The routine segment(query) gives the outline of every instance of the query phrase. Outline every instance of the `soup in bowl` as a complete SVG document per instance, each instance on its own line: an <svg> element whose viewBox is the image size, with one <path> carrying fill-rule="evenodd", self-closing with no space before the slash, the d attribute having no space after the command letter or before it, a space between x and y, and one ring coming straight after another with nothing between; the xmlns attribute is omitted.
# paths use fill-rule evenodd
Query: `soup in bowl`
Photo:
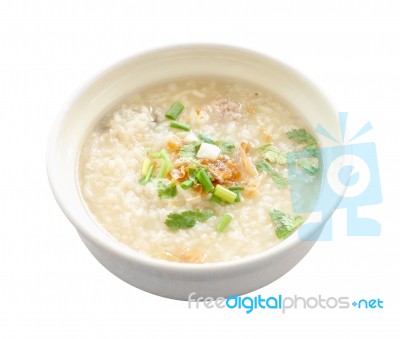
<svg viewBox="0 0 400 339"><path fill-rule="evenodd" d="M317 124L327 125L332 133L339 133L334 110L322 94L302 76L281 63L262 55L231 47L207 45L190 45L162 49L129 59L104 73L80 92L57 122L49 143L48 160L49 179L56 199L93 255L110 271L132 285L157 295L185 300L192 291L202 296L223 297L246 293L266 285L283 275L304 257L321 231L325 220L315 224L300 239L298 232L307 221L311 210L296 212L296 200L307 199L317 202L326 174L322 149L328 145L326 140L320 140L312 131ZM300 173L301 185L293 189L291 182L297 178L292 173ZM340 202L327 201L329 212ZM307 156L295 157L306 152ZM315 192L311 200L309 192Z"/></svg>

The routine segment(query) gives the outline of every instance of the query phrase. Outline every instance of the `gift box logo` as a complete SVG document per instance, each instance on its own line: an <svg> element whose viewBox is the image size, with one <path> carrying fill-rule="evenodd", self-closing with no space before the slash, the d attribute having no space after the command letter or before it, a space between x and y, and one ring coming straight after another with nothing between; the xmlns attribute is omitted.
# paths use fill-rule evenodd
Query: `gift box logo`
<svg viewBox="0 0 400 339"><path fill-rule="evenodd" d="M292 205L294 213L312 213L319 216L317 222L326 221L322 234L314 239L310 238L310 230L314 227L311 222L303 225L299 231L299 238L305 240L322 240L327 241L332 240L332 219L328 216L332 215L332 202L342 199L339 208L347 209L347 236L380 236L381 226L379 222L371 218L362 218L358 216L359 207L380 204L382 200L376 145L372 142L362 143L352 143L355 139L372 129L372 125L368 122L351 138L347 144L320 149L319 162L322 169L317 178L310 178L310 174L295 165L297 160L308 158L310 153L306 150L299 152L292 152L288 154L288 158L296 160L289 162L288 169L292 200ZM346 129L347 113L339 113L339 118L343 143ZM324 127L317 125L316 133L339 143Z"/></svg>

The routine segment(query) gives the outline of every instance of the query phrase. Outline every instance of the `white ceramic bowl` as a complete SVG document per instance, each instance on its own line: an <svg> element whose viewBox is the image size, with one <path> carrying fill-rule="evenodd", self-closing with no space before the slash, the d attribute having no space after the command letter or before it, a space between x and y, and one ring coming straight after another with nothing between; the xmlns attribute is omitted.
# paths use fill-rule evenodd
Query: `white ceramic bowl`
<svg viewBox="0 0 400 339"><path fill-rule="evenodd" d="M264 286L285 274L301 260L313 245L314 241L299 240L297 232L279 244L263 253L230 262L203 264L192 264L167 262L146 257L117 242L97 225L89 215L81 199L77 182L77 159L82 144L89 132L106 112L129 93L152 83L176 77L196 75L227 76L245 80L262 86L289 102L301 114L305 116L310 125L314 127L318 124L328 126L333 135L340 135L335 111L327 100L316 87L296 71L269 57L245 50L226 46L214 45L184 45L152 51L126 60L106 71L82 90L77 95L59 117L49 140L47 163L49 181L55 197L67 217L76 228L82 240L97 260L111 272L131 285L154 294L170 298L185 300L192 291L198 296L225 297L244 294ZM310 230L310 237L314 238L322 229L324 222L330 216L325 214L325 219ZM340 199L329 201L327 210L333 212ZM320 146L327 146L326 140L320 139Z"/></svg>

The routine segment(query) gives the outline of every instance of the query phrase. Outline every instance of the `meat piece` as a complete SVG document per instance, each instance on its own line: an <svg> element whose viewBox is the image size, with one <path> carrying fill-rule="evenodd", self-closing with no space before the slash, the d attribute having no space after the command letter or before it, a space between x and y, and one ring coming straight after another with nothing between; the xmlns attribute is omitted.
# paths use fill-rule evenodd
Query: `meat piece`
<svg viewBox="0 0 400 339"><path fill-rule="evenodd" d="M227 99L228 98L222 98L217 100L213 103L205 107L205 111L213 118L218 118L223 121L237 121L241 116L241 112L240 114L241 107L240 103L235 102Z"/></svg>

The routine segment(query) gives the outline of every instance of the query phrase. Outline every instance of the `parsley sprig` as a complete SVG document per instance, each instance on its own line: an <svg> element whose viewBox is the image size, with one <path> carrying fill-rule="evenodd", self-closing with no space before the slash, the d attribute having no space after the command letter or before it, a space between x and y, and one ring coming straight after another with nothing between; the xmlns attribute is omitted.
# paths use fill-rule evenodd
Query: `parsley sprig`
<svg viewBox="0 0 400 339"><path fill-rule="evenodd" d="M206 221L214 215L214 210L195 210L193 211L189 210L181 213L172 213L168 214L165 223L168 227L175 230L180 229L186 229L191 228L198 222Z"/></svg>
<svg viewBox="0 0 400 339"><path fill-rule="evenodd" d="M310 134L304 129L292 129L286 133L289 138L294 141L298 143L303 144L303 149L306 150L310 157L318 157L319 153L318 152L318 147L317 142L314 137ZM303 158L305 159L298 160L297 164L302 168L312 175L316 175L319 171L319 167L314 166L310 160Z"/></svg>
<svg viewBox="0 0 400 339"><path fill-rule="evenodd" d="M160 180L157 184L158 196L162 199L166 199L175 197L177 194L177 190L176 185L169 181L164 181Z"/></svg>
<svg viewBox="0 0 400 339"><path fill-rule="evenodd" d="M317 142L314 137L310 134L303 128L301 129L293 129L289 131L286 133L289 138L290 139L296 142L304 145L304 149L312 149L317 147Z"/></svg>
<svg viewBox="0 0 400 339"><path fill-rule="evenodd" d="M277 186L279 188L284 188L288 186L289 182L288 178L284 177L282 173L272 167L267 161L263 160L261 160L256 166L258 170L260 170L265 172L271 176L274 182Z"/></svg>
<svg viewBox="0 0 400 339"><path fill-rule="evenodd" d="M199 140L200 140L207 143L216 145L217 146L221 149L221 153L224 154L228 154L232 152L235 147L235 145L233 141L229 140L214 140L210 138L207 136L200 134L197 135L197 136Z"/></svg>
<svg viewBox="0 0 400 339"><path fill-rule="evenodd" d="M195 141L181 147L180 151L179 152L179 156L181 159L189 161L195 158L195 156L200 146L200 143Z"/></svg>
<svg viewBox="0 0 400 339"><path fill-rule="evenodd" d="M283 239L287 237L297 229L304 221L302 217L298 215L294 216L290 216L279 210L275 209L270 209L269 214L275 226L275 233L279 239Z"/></svg>
<svg viewBox="0 0 400 339"><path fill-rule="evenodd" d="M307 171L308 173L313 175L317 175L319 171L319 167L314 166L310 160L303 158L305 159L299 159L297 163L300 167Z"/></svg>
<svg viewBox="0 0 400 339"><path fill-rule="evenodd" d="M286 165L287 163L287 157L286 152L271 144L267 144L258 147L257 150L262 153L263 157L269 161L271 163L276 163L280 165Z"/></svg>

